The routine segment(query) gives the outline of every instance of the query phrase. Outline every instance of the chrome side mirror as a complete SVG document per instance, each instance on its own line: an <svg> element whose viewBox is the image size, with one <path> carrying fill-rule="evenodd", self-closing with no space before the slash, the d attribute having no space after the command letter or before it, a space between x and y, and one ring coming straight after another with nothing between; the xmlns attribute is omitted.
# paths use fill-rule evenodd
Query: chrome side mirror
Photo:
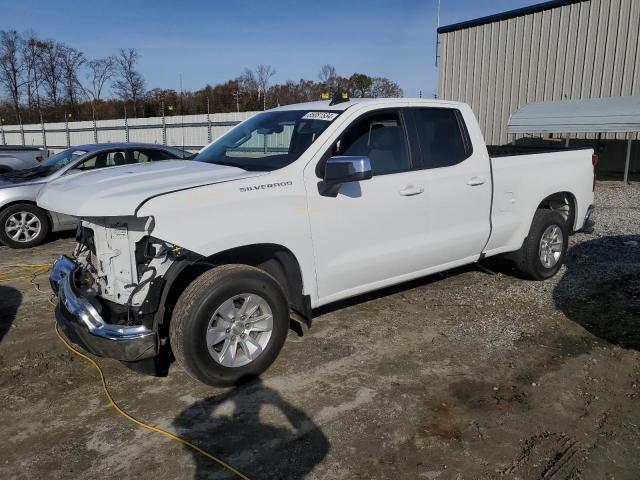
<svg viewBox="0 0 640 480"><path fill-rule="evenodd" d="M318 185L320 195L336 197L341 185L345 183L366 180L372 178L372 172L369 158L366 156L335 156L329 158L326 163L323 179Z"/></svg>

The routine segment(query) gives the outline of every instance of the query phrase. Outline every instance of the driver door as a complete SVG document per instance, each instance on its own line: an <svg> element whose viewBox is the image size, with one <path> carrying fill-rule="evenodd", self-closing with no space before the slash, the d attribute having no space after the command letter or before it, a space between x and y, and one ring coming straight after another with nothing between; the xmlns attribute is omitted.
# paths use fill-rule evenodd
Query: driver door
<svg viewBox="0 0 640 480"><path fill-rule="evenodd" d="M321 196L317 188L323 168L323 160L318 164L310 163L305 170L305 181L309 202L309 216L315 255L319 302L323 304L399 281L406 275L419 269L426 242L424 191L419 172L415 170L411 156L404 114L401 110L387 109L365 114L350 125L322 159L335 155L369 156L373 177L367 180L342 184L336 197Z"/></svg>

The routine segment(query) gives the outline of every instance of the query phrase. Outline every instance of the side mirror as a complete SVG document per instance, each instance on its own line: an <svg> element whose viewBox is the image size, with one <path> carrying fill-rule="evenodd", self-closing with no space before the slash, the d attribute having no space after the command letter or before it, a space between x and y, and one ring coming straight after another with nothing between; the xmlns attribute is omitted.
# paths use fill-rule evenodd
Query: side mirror
<svg viewBox="0 0 640 480"><path fill-rule="evenodd" d="M325 170L323 179L318 185L320 195L336 197L341 185L345 183L366 180L372 178L372 172L369 158L365 156L335 156L328 159L325 165Z"/></svg>

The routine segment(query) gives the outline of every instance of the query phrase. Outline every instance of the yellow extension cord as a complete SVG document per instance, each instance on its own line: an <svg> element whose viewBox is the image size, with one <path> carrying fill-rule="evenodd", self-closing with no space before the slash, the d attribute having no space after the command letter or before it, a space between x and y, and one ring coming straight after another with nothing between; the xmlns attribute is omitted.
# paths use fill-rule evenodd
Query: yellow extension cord
<svg viewBox="0 0 640 480"><path fill-rule="evenodd" d="M104 393L112 407L121 415L138 426L163 435L192 449L207 458L233 473L243 480L249 480L249 478L233 467L217 457L184 438L180 436L154 426L148 424L136 418L119 406L112 396L107 385L103 370L97 362L88 356L82 353L72 346L60 333L56 322L54 325L54 329L57 336L67 349L94 367L98 372ZM36 270L35 272L25 275L21 273L14 277L10 277L6 274L0 273L0 283L4 283L15 280L25 278L31 278L30 282L36 291L48 297L48 302L56 308L56 304L52 300L53 296L43 291L35 280L40 275L47 272L51 269L52 264L14 264L12 265L4 265L3 268L30 270Z"/></svg>

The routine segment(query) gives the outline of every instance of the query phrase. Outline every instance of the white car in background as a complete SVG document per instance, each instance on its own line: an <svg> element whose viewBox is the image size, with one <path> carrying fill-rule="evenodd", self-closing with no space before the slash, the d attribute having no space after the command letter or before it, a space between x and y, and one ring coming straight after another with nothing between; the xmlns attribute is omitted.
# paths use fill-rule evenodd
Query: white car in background
<svg viewBox="0 0 640 480"><path fill-rule="evenodd" d="M329 303L494 256L509 253L524 276L540 281L555 275L562 265L570 234L587 226L592 212L595 158L591 149L543 151L532 154L491 157L473 113L467 104L423 99L339 100L284 106L255 115L210 144L191 161L131 165L55 180L40 193L38 206L82 219L75 255L60 257L52 269L51 284L58 297L57 319L67 337L92 353L142 365L153 361L163 345L170 348L180 364L195 378L210 385L230 385L259 375L275 360L286 338L291 318L311 325L312 309Z"/></svg>
<svg viewBox="0 0 640 480"><path fill-rule="evenodd" d="M65 150L44 160L35 167L0 174L0 242L12 248L29 248L42 243L50 232L76 229L78 223L78 219L55 211L39 208L36 204L36 197L45 185L60 178L94 170L138 163L154 162L160 160L185 158L192 154L177 148L162 145L142 143L104 143L96 144L82 145Z"/></svg>

